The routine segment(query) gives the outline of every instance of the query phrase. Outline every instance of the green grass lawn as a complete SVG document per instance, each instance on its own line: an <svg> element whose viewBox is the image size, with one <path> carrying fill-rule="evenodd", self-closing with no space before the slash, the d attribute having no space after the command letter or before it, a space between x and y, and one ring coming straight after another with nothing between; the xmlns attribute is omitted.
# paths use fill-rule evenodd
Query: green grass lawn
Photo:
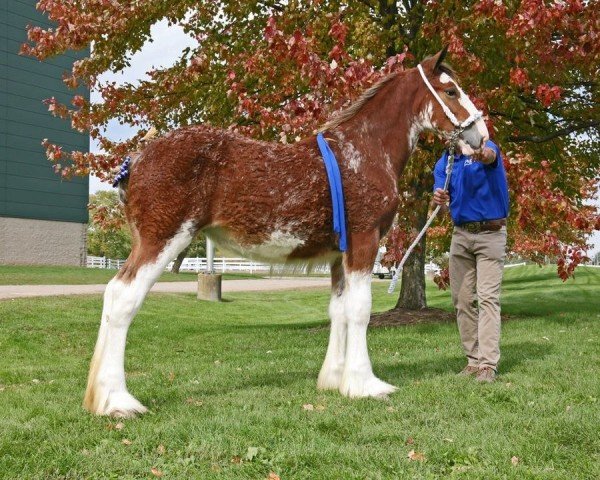
<svg viewBox="0 0 600 480"><path fill-rule="evenodd" d="M319 393L314 386L327 344L326 313L328 294L325 290L231 294L220 304L197 302L192 294L150 295L131 328L126 362L129 388L152 412L140 418L120 421L88 415L80 406L101 310L100 295L0 301L0 478L54 479L157 478L151 470L167 479L265 479L273 471L283 479L596 479L600 472L600 354L600 271L579 268L575 280L562 284L551 268L517 267L506 271L502 310L510 316L503 326L501 372L497 383L483 386L454 374L464 366L456 326L447 324L371 329L368 335L375 374L401 388L388 401L350 400L333 392ZM386 295L387 283L374 285L374 307L380 311L392 307L396 297ZM428 290L430 306L450 308L449 293ZM409 460L411 450L423 455L423 460Z"/></svg>
<svg viewBox="0 0 600 480"><path fill-rule="evenodd" d="M20 266L0 265L0 285L60 285L101 284L106 283L117 274L117 270L93 268L61 266ZM197 281L197 274L183 272L179 274L173 274L165 271L157 281L163 282L184 281ZM229 274L224 275L224 279L263 278L255 274L236 273Z"/></svg>

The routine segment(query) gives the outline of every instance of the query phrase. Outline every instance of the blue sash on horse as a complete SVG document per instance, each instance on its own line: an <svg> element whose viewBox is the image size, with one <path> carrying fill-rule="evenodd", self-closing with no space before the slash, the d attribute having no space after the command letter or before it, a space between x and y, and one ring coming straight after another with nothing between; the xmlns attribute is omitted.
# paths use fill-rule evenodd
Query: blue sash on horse
<svg viewBox="0 0 600 480"><path fill-rule="evenodd" d="M347 251L347 239L344 196L340 171L334 154L321 132L317 136L317 142L321 152L327 173L331 195L333 211L333 231L339 235L339 250L343 252Z"/></svg>

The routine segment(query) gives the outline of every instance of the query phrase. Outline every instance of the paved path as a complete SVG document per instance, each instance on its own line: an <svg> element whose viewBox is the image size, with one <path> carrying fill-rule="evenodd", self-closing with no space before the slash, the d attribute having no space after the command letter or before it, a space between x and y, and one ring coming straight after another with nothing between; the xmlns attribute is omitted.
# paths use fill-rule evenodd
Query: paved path
<svg viewBox="0 0 600 480"><path fill-rule="evenodd" d="M304 288L326 287L330 285L330 279L319 277L308 277L304 278L279 278L265 279L223 280L222 285L222 293L248 291L268 291ZM0 300L13 298L66 295L93 294L102 294L107 284L94 284L91 285L0 285ZM197 289L197 282L159 282L154 285L151 292L166 293L195 293Z"/></svg>

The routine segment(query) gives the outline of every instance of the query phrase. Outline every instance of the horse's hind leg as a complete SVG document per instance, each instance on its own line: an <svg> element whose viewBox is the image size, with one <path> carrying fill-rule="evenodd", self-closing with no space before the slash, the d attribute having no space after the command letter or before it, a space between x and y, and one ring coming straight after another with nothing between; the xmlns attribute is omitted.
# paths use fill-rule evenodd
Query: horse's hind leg
<svg viewBox="0 0 600 480"><path fill-rule="evenodd" d="M192 241L195 231L191 222L185 222L178 232L169 239L151 242L143 238L137 243L123 268L108 284L105 291L102 318L97 341L89 372L87 388L83 404L86 409L98 415L109 415L126 417L145 412L146 408L127 391L125 380L124 359L126 339L129 326L140 307L147 293L170 261Z"/></svg>
<svg viewBox="0 0 600 480"><path fill-rule="evenodd" d="M344 368L345 360L347 328L347 322L344 310L344 300L343 296L345 287L344 272L341 256L331 266L332 291L329 306L329 314L331 321L329 341L326 356L318 377L317 388L325 390L335 390L339 389Z"/></svg>

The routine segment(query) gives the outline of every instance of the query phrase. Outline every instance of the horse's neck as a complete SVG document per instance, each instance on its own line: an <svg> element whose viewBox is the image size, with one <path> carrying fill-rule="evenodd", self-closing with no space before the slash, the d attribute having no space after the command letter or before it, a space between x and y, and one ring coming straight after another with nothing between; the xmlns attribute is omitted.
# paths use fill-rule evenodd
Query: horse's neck
<svg viewBox="0 0 600 480"><path fill-rule="evenodd" d="M397 178L401 173L412 151L422 127L412 111L412 107L416 90L407 82L403 85L390 86L393 93L380 92L374 97L352 118L339 125L332 133L336 136L345 162L354 170L359 161L368 163L365 165L383 165Z"/></svg>

